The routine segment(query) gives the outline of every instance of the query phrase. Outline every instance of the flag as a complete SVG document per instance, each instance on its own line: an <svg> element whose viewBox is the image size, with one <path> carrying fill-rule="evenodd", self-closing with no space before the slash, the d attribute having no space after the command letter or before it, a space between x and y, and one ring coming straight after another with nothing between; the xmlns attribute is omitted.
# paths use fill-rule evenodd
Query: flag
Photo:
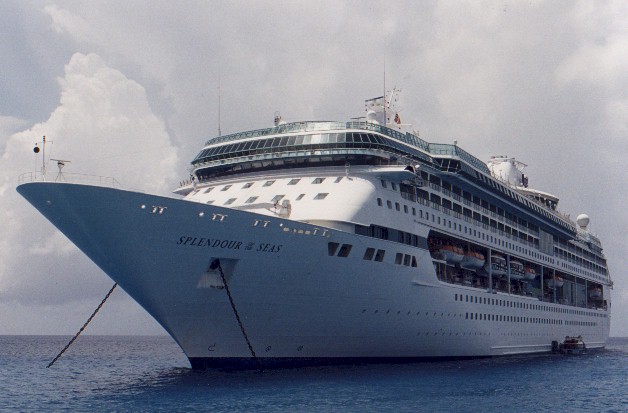
<svg viewBox="0 0 628 413"><path fill-rule="evenodd" d="M400 124L401 120L400 122L400 118L397 112L394 119L395 123Z"/></svg>

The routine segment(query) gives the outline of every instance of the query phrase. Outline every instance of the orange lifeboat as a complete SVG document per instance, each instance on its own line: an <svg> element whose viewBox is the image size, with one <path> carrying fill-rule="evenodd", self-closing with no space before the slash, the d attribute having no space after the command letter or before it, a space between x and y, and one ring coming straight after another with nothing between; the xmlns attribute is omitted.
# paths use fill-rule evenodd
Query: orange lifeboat
<svg viewBox="0 0 628 413"><path fill-rule="evenodd" d="M461 266L466 268L475 270L480 268L484 265L485 261L484 255L480 253L473 251L469 251L465 253L463 258L460 264Z"/></svg>
<svg viewBox="0 0 628 413"><path fill-rule="evenodd" d="M444 259L449 263L457 264L461 262L464 257L464 253L463 249L454 245L444 245L440 247L440 252Z"/></svg>

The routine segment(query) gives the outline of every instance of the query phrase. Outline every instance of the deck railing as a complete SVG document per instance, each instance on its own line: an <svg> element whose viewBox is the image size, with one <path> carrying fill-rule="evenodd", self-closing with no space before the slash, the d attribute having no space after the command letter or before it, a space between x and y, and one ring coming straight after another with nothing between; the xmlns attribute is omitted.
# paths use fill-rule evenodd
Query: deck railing
<svg viewBox="0 0 628 413"><path fill-rule="evenodd" d="M109 177L85 174L71 173L43 174L40 172L27 172L22 174L18 178L18 184L22 184L32 182L48 182L67 183L89 185L114 188L122 188L122 186L114 177Z"/></svg>

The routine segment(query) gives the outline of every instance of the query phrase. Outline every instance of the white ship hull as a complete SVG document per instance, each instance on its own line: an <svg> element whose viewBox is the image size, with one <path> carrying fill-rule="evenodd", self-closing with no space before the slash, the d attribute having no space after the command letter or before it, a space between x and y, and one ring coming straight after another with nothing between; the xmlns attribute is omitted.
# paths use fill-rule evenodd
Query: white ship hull
<svg viewBox="0 0 628 413"><path fill-rule="evenodd" d="M608 322L591 323L593 310L574 311L567 323L558 323L566 314L546 310L560 305L527 298L439 282L428 250L289 220L177 199L101 187L61 183L32 182L19 186L17 190L163 326L181 347L194 367L243 367L410 360L428 358L478 357L551 351L551 342L580 334L590 350L604 346L609 333ZM217 272L209 268L213 260L219 259L244 331L239 326L225 289ZM352 245L352 252L347 258L328 255L328 242ZM365 248L386 249L387 257L383 262L362 259ZM396 252L416 256L417 267L398 265L393 262ZM418 236L426 238L429 230L426 226Z"/></svg>

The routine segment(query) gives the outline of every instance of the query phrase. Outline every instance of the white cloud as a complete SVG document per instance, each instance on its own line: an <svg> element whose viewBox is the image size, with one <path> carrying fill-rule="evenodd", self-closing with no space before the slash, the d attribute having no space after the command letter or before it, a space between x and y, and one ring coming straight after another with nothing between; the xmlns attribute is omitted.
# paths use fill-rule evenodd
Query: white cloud
<svg viewBox="0 0 628 413"><path fill-rule="evenodd" d="M68 33L75 38L87 42L99 42L99 36L92 26L83 18L78 15L71 12L66 9L61 8L55 4L50 4L44 7L44 12L50 16L52 20L52 28L58 33Z"/></svg>
<svg viewBox="0 0 628 413"><path fill-rule="evenodd" d="M7 143L0 165L0 220L3 224L3 232L0 238L0 298L5 302L14 301L24 304L46 305L80 299L101 292L104 284L108 284L107 278L63 236L20 198L14 189L18 173L40 164L34 162L33 145L43 135L48 136L47 157L71 160L64 170L64 174L83 173L114 177L126 187L136 188L156 193L168 192L176 177L177 151L171 143L163 121L152 113L143 87L120 72L107 66L98 55L76 53L65 67L65 76L59 80L61 91L59 106L52 112L48 120L11 136ZM49 178L57 174L56 168L50 163Z"/></svg>

